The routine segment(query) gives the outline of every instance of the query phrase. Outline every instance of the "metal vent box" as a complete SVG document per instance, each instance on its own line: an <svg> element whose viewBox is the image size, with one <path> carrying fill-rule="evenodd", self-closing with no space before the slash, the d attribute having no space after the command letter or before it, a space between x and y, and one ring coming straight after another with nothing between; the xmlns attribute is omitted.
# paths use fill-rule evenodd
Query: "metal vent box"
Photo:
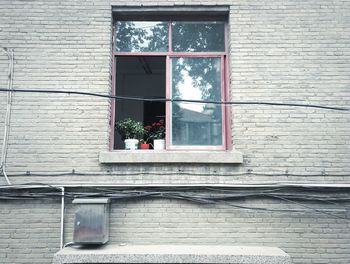
<svg viewBox="0 0 350 264"><path fill-rule="evenodd" d="M109 206L110 200L106 198L97 198L95 199L74 199L72 204L77 204L78 207L75 213L74 228L73 239L74 243L81 244L105 244L109 239Z"/></svg>

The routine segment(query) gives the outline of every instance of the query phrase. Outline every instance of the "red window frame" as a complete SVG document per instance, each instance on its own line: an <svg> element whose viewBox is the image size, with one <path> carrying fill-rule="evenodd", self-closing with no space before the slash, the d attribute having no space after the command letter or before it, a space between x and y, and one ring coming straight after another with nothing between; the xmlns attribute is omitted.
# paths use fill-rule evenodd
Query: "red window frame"
<svg viewBox="0 0 350 264"><path fill-rule="evenodd" d="M172 20L168 20L164 19L160 20L156 18L144 21L158 21L168 22L169 29L168 32L168 52L115 52L115 43L114 39L115 29L113 25L113 37L112 54L113 58L112 67L112 96L116 96L116 63L117 57L128 56L128 57L149 56L160 56L166 58L166 77L165 75L166 83L166 98L170 98L171 92L170 93L171 85L170 75L171 67L170 62L171 58L182 57L189 57L193 58L198 57L215 57L221 59L221 98L223 103L229 99L229 92L228 85L229 87L228 54L228 26L226 20L218 20L224 22L225 28L224 32L225 36L225 50L222 52L172 52ZM218 146L200 146L194 145L178 146L170 144L170 133L166 133L165 141L167 150L227 150L231 148L231 129L229 124L230 116L229 106L228 108L224 103L222 106L222 145ZM116 100L112 100L111 118L110 123L111 127L110 132L110 142L109 147L112 152L114 150L115 116L115 110ZM171 107L171 101L166 101L166 131L170 131ZM212 19L205 19L200 17L195 20L186 19L186 21L197 21L199 22L212 21ZM143 21L138 18L131 18L123 21ZM173 21L182 21L180 19Z"/></svg>

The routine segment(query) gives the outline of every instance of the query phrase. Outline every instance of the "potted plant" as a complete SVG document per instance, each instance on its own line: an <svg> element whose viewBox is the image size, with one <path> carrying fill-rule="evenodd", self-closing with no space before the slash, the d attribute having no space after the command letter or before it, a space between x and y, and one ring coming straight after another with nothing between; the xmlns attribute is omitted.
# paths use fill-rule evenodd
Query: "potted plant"
<svg viewBox="0 0 350 264"><path fill-rule="evenodd" d="M145 149L150 149L150 143L148 143L143 140L141 140L140 147L140 149L147 150Z"/></svg>
<svg viewBox="0 0 350 264"><path fill-rule="evenodd" d="M144 131L143 124L140 122L130 118L125 118L127 119L120 120L116 122L115 127L118 132L122 137L125 143L125 149L129 150L133 150L138 149L138 144L140 139L142 139Z"/></svg>
<svg viewBox="0 0 350 264"><path fill-rule="evenodd" d="M162 119L157 122L151 124L153 125L147 126L145 127L145 131L148 131L149 137L151 139L153 139L153 147L156 151L157 150L165 149L165 124L163 119Z"/></svg>
<svg viewBox="0 0 350 264"><path fill-rule="evenodd" d="M140 148L143 149L150 149L151 143L150 145L151 137L151 125L150 127L149 125L144 127L144 134L142 139L141 140Z"/></svg>

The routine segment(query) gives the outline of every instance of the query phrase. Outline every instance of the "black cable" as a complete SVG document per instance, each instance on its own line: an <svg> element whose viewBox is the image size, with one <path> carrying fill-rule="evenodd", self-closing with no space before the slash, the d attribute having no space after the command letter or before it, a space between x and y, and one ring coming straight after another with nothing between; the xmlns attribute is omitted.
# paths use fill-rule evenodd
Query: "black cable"
<svg viewBox="0 0 350 264"><path fill-rule="evenodd" d="M203 176L210 176L214 175L223 176L269 176L273 177L278 176L284 176L307 177L322 177L326 176L345 177L349 177L350 174L346 173L342 174L327 174L323 173L315 174L306 174L284 173L270 173L248 172L235 173L219 172L216 171L208 172L184 171L182 170L162 172L156 171L133 171L127 170L123 171L120 170L116 171L112 171L86 172L75 172L69 171L70 172L47 173L31 172L10 174L7 175L12 177L27 176L69 176L73 175L80 176L102 175L100 174L113 176L114 175L127 175L131 176L148 175L180 175Z"/></svg>
<svg viewBox="0 0 350 264"><path fill-rule="evenodd" d="M307 206L301 203L295 201L291 199L283 198L285 197L275 196L271 196L271 197L282 200L288 202L293 203L308 209L313 210L316 212L331 216L337 218L342 219L346 219L344 220L350 221L346 218L340 217L334 214L322 211L321 211L318 209Z"/></svg>
<svg viewBox="0 0 350 264"><path fill-rule="evenodd" d="M350 111L350 109L346 107L337 107L325 106L313 104L303 104L289 103L267 102L261 102L253 101L249 102L243 101L239 102L229 101L201 100L180 99L160 98L145 98L141 97L121 96L115 96L95 93L60 90L30 89L6 89L0 88L0 92L10 92L36 93L59 94L66 94L70 95L72 94L77 95L92 96L111 99L120 100L142 101L157 102L183 102L192 103L207 104L230 105L260 105L281 106L302 107L311 108L315 108L331 110L344 111Z"/></svg>
<svg viewBox="0 0 350 264"><path fill-rule="evenodd" d="M313 187L314 190L305 190L303 186L293 187L288 186L276 188L272 187L263 187L263 191L260 187L247 188L243 187L238 188L220 187L204 187L200 188L191 186L148 186L122 187L83 187L65 187L70 190L77 189L84 189L84 192L79 192L67 191L64 193L71 193L76 195L81 194L88 196L94 196L110 194L118 194L120 198L126 197L127 198L137 196L152 195L161 193L164 194L182 194L191 195L191 197L208 197L208 193L210 193L210 199L229 199L243 196L248 197L252 195L263 196L268 195L283 196L292 198L316 200L321 199L330 200L337 199L346 200L346 198L350 198L350 193L346 190L335 187L329 188ZM12 186L5 186L8 188L2 188L1 192L15 193L15 191L29 193L30 190L36 190L36 193L51 193L44 187L48 187L55 192L61 192L61 189L44 184L41 184L43 188L42 188L36 183L35 187L30 185ZM334 188L333 192L329 191ZM92 191L85 191L90 189Z"/></svg>
<svg viewBox="0 0 350 264"><path fill-rule="evenodd" d="M272 185L268 186L261 185L229 186L165 186L93 186L85 186L65 186L66 189L84 189L84 192L64 192L67 193L78 194L86 196L97 196L117 193L123 197L129 198L129 197L142 194L152 195L155 193L164 192L189 193L194 193L197 197L203 193L213 193L216 195L211 195L211 199L233 199L241 197L249 197L269 195L283 196L287 198L299 199L300 200L335 201L346 202L350 200L350 186L339 187L327 186L298 186L288 185L276 187ZM37 190L36 194L49 191L53 192L62 192L61 188L41 183L26 183L28 184L14 185L0 185L0 193L6 193L15 194L16 192L30 192L27 190Z"/></svg>

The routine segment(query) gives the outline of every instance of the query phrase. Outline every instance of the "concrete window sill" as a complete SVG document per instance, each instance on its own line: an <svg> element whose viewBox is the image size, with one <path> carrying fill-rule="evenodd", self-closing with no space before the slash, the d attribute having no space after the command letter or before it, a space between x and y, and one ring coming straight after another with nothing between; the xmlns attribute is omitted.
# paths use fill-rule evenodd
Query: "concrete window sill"
<svg viewBox="0 0 350 264"><path fill-rule="evenodd" d="M243 156L241 152L235 150L227 151L166 151L144 150L126 151L128 150L118 150L114 151L105 151L99 153L99 161L104 164L133 163L181 163L196 164L194 163L217 164L239 164L243 163Z"/></svg>

